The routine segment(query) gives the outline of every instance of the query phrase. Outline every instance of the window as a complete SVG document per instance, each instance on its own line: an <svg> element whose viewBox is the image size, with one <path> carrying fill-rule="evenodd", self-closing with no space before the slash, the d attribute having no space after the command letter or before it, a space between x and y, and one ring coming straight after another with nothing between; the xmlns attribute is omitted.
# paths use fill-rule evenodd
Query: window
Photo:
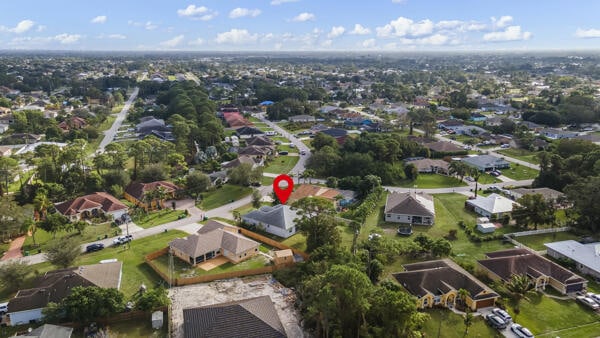
<svg viewBox="0 0 600 338"><path fill-rule="evenodd" d="M393 216L391 214L387 214L386 216L387 218L391 218Z"/></svg>

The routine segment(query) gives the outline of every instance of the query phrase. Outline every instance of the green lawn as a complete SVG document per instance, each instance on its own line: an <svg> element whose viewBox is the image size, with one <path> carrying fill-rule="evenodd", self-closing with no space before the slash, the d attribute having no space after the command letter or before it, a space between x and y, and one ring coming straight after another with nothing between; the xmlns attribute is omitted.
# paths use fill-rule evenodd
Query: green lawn
<svg viewBox="0 0 600 338"><path fill-rule="evenodd" d="M81 244L94 241L105 236L111 237L119 234L120 229L115 227L111 227L110 222L100 224L94 225L88 225L84 230L82 234L80 235L75 231L68 233L64 231L60 231L56 233L56 238L58 239L70 237L76 238ZM30 236L26 238L23 247L23 252L28 251L31 253L37 253L37 249L45 250L49 241L53 240L53 235L41 229L39 227L35 234L35 237L37 246L33 246L33 238Z"/></svg>
<svg viewBox="0 0 600 338"><path fill-rule="evenodd" d="M136 218L134 221L135 224L143 228L148 228L178 220L183 215L185 215L184 211L179 210L175 210L168 208L160 210L153 211L141 216L140 218Z"/></svg>
<svg viewBox="0 0 600 338"><path fill-rule="evenodd" d="M164 313L165 318L162 330L153 330L150 316L141 320L132 320L112 323L104 328L108 330L109 337L114 338L142 337L149 338L168 338L168 322L165 314ZM84 337L82 329L73 331L73 337Z"/></svg>
<svg viewBox="0 0 600 338"><path fill-rule="evenodd" d="M297 233L293 235L282 241L280 242L283 244L288 246L299 250L304 251L306 250L306 238L303 234L299 233Z"/></svg>
<svg viewBox="0 0 600 338"><path fill-rule="evenodd" d="M204 210L210 210L240 199L252 193L252 188L248 187L243 187L229 184L225 184L219 188L202 194L202 200L199 207Z"/></svg>
<svg viewBox="0 0 600 338"><path fill-rule="evenodd" d="M271 141L272 140L275 142L279 141L283 143L288 143L290 142L289 139L286 138L281 136L275 136L271 137Z"/></svg>
<svg viewBox="0 0 600 338"><path fill-rule="evenodd" d="M208 271L206 271L200 268L194 268L187 263L176 257L173 258L174 266L174 272L175 278L190 277L204 275L208 275L236 271L254 269L266 266L270 264L267 258L259 254L245 261L235 264L228 262L213 269ZM168 255L163 255L153 261L159 269L167 274L168 270L169 259Z"/></svg>
<svg viewBox="0 0 600 338"><path fill-rule="evenodd" d="M596 313L573 300L559 300L544 296L540 293L536 293L528 296L529 300L522 300L520 304L520 313L516 316L512 306L508 306L508 312L512 315L514 321L530 329L535 336L553 331L577 327L581 325L592 324L599 324L600 316ZM559 336L563 337L562 332ZM551 335L554 337L559 335Z"/></svg>
<svg viewBox="0 0 600 338"><path fill-rule="evenodd" d="M8 189L9 192L16 192L20 189L21 185L21 181L24 184L32 177L36 170L30 170L24 173L22 172L18 174L23 176L20 177L22 178L15 181L14 181L9 184Z"/></svg>
<svg viewBox="0 0 600 338"><path fill-rule="evenodd" d="M169 241L173 239L187 236L188 234L184 232L176 230L172 230L147 237L133 240L129 249L125 247L121 246L116 247L112 246L96 252L82 255L78 260L76 265L95 264L102 260L115 258L123 262L123 268L121 290L128 297L136 293L142 283L151 288L162 282L161 278L144 262L144 255L154 252L167 246Z"/></svg>
<svg viewBox="0 0 600 338"><path fill-rule="evenodd" d="M517 180L534 179L539 175L539 171L531 168L520 165L516 163L511 163L511 168L502 170L502 175L512 179Z"/></svg>
<svg viewBox="0 0 600 338"><path fill-rule="evenodd" d="M278 156L271 161L264 169L264 172L271 173L280 174L289 173L297 162L298 162L299 158L298 156Z"/></svg>
<svg viewBox="0 0 600 338"><path fill-rule="evenodd" d="M277 145L277 152L286 151L290 153L297 153L298 151L296 147L290 147L289 145L285 144L283 145Z"/></svg>
<svg viewBox="0 0 600 338"><path fill-rule="evenodd" d="M600 330L600 322L591 323L582 325L576 328L572 328L559 330L537 335L537 337L551 337L572 338L591 337L595 337L599 334Z"/></svg>
<svg viewBox="0 0 600 338"><path fill-rule="evenodd" d="M261 180L261 185L269 186L273 184L274 178L272 177L263 176Z"/></svg>
<svg viewBox="0 0 600 338"><path fill-rule="evenodd" d="M415 186L422 189L435 188L443 188L461 186L466 186L466 183L459 181L457 178L443 175L435 174L419 174L416 180L403 180L398 186L405 187L409 187L411 188Z"/></svg>
<svg viewBox="0 0 600 338"><path fill-rule="evenodd" d="M543 243L548 243L557 241L572 240L576 240L581 237L569 232L560 232L558 233L554 233L542 234L526 236L519 237L515 237L515 240L535 250L545 250L546 248Z"/></svg>
<svg viewBox="0 0 600 338"><path fill-rule="evenodd" d="M538 152L533 152L525 149L511 148L502 149L495 152L527 162L534 164L539 164Z"/></svg>
<svg viewBox="0 0 600 338"><path fill-rule="evenodd" d="M501 182L501 180L497 178L486 173L485 174L481 174L478 181L479 184L489 184Z"/></svg>
<svg viewBox="0 0 600 338"><path fill-rule="evenodd" d="M448 310L442 309L429 309L423 312L429 314L430 318L425 324L422 330L425 334L425 337L463 338L466 337L502 337L499 332L487 325L481 316L474 317L472 326L469 328L469 332L467 336L464 335L465 327L463 317Z"/></svg>

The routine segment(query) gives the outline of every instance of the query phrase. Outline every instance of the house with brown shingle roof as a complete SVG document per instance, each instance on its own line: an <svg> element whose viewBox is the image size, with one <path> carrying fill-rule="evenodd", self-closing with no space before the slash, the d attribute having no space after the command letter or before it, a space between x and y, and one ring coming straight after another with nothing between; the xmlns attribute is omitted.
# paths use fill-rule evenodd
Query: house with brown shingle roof
<svg viewBox="0 0 600 338"><path fill-rule="evenodd" d="M521 248L516 248L486 253L487 259L477 260L478 268L488 275L487 276L493 280L500 280L506 283L510 281L513 275L525 275L530 278L534 285L536 290L544 290L548 284L562 294L572 293L585 290L587 286L587 280L577 275L565 268L531 251Z"/></svg>
<svg viewBox="0 0 600 338"><path fill-rule="evenodd" d="M392 192L387 197L384 213L386 222L428 225L433 225L435 220L435 211L433 198L431 195L424 193L417 193L413 191L405 193Z"/></svg>
<svg viewBox="0 0 600 338"><path fill-rule="evenodd" d="M439 153L448 154L457 153L461 153L465 152L465 150L461 148L450 142L441 141L438 141L434 142L424 143L423 146L429 149L434 152Z"/></svg>
<svg viewBox="0 0 600 338"><path fill-rule="evenodd" d="M287 335L271 299L268 295L258 297L194 308L188 308L183 310L183 315L184 321L183 325L185 338L210 338L214 337L225 338L253 337L270 338L285 338Z"/></svg>
<svg viewBox="0 0 600 338"><path fill-rule="evenodd" d="M96 217L103 214L116 219L120 217L128 212L128 207L113 196L105 192L98 192L88 195L82 196L72 200L56 204L55 205L56 210L61 214L67 217L71 221L76 221L82 218L89 218Z"/></svg>
<svg viewBox="0 0 600 338"><path fill-rule="evenodd" d="M209 220L197 233L184 238L179 238L174 240L169 243L170 250L176 256L194 266L208 260L219 256L223 256L233 263L236 264L250 258L259 253L258 248L260 244L238 233L237 228L220 222Z"/></svg>
<svg viewBox="0 0 600 338"><path fill-rule="evenodd" d="M449 163L443 160L435 159L423 158L425 159L420 159L408 161L405 161L414 165L417 169L419 173L439 173L447 175L449 167Z"/></svg>
<svg viewBox="0 0 600 338"><path fill-rule="evenodd" d="M462 301L458 294L459 289L464 289L469 293L463 305L468 307L474 311L480 308L494 306L495 302L499 297L497 293L452 261L448 259L444 259L403 265L405 271L392 274L395 279L411 294L417 297L417 307L421 309L439 306L454 308L456 304Z"/></svg>
<svg viewBox="0 0 600 338"><path fill-rule="evenodd" d="M15 296L9 301L8 308L8 312L11 326L17 325L28 324L32 321L38 321L42 319L42 309L46 307L49 302L59 303L64 298L68 296L71 292L72 288L80 286L85 287L95 286L105 288L120 288L122 273L122 262L111 262L107 263L87 265L51 271L47 272L35 280L33 288L19 290Z"/></svg>
<svg viewBox="0 0 600 338"><path fill-rule="evenodd" d="M125 199L146 210L152 210L160 206L162 209L164 206L164 201L167 199L175 199L177 192L181 190L179 186L167 181L154 181L156 182L144 183L138 182L130 184L125 190L124 195ZM148 204L148 196L150 196L160 188L165 194L165 198L160 199L153 197Z"/></svg>
<svg viewBox="0 0 600 338"><path fill-rule="evenodd" d="M81 129L87 126L88 124L86 120L80 117L74 116L73 116L58 124L58 126L63 132L67 132L74 129Z"/></svg>

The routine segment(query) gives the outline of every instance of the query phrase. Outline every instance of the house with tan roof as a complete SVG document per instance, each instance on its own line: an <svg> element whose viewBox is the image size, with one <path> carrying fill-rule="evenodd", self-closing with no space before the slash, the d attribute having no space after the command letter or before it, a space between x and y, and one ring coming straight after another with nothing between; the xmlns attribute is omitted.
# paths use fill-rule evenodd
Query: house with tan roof
<svg viewBox="0 0 600 338"><path fill-rule="evenodd" d="M55 204L56 210L71 221L76 221L85 218L90 218L97 217L101 215L105 215L117 219L128 212L128 207L116 198L113 196L105 192L97 192L95 193L79 197L75 199L60 203Z"/></svg>
<svg viewBox="0 0 600 338"><path fill-rule="evenodd" d="M454 308L458 303L462 302L458 294L459 289L465 289L468 293L463 305L469 308L473 311L482 308L494 306L495 302L499 297L497 293L452 261L448 259L443 259L403 265L405 271L392 274L395 279L411 294L417 298L417 305L418 309L431 308L434 306L440 306L450 308Z"/></svg>
<svg viewBox="0 0 600 338"><path fill-rule="evenodd" d="M125 190L124 195L125 199L146 210L152 210L160 206L162 209L164 206L164 201L167 199L175 199L177 192L181 190L179 186L167 181L154 181L156 182L144 183L138 182L130 184ZM163 199L158 197L155 192L161 190L164 195Z"/></svg>
<svg viewBox="0 0 600 338"><path fill-rule="evenodd" d="M405 162L410 163L414 165L417 169L419 173L436 173L448 175L449 163L443 160L426 158L422 159L418 159Z"/></svg>
<svg viewBox="0 0 600 338"><path fill-rule="evenodd" d="M386 223L387 222L427 225L433 225L435 221L435 210L433 198L431 195L424 193L409 192L405 193L392 192L387 197L384 211Z"/></svg>
<svg viewBox="0 0 600 338"><path fill-rule="evenodd" d="M238 233L237 228L220 222L209 220L197 233L184 238L175 239L169 243L169 248L174 255L193 266L199 264L216 257L222 256L228 259L232 263L236 264L250 258L259 253L258 248L260 244Z"/></svg>
<svg viewBox="0 0 600 338"><path fill-rule="evenodd" d="M38 321L42 319L42 309L46 307L49 302L57 303L61 301L71 293L72 288L80 286L85 287L95 286L105 288L120 288L122 276L122 262L110 262L108 263L94 264L51 271L47 272L35 280L33 288L19 290L15 296L9 301L8 308L8 312L11 326L17 325L28 324L32 321Z"/></svg>
<svg viewBox="0 0 600 338"><path fill-rule="evenodd" d="M562 294L572 293L585 290L587 286L587 280L575 274L569 270L531 251L521 248L516 248L486 253L487 259L477 260L477 268L482 271L493 280L500 280L506 283L510 281L513 275L525 275L530 278L536 290L544 290L548 284Z"/></svg>

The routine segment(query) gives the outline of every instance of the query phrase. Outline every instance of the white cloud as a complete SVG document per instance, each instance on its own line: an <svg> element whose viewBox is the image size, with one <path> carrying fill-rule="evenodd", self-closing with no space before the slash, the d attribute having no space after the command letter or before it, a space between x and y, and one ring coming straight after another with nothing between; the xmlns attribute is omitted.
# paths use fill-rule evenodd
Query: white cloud
<svg viewBox="0 0 600 338"><path fill-rule="evenodd" d="M511 16L502 16L498 19L494 18L496 17L491 17L493 27L496 28L503 28L505 27L513 21L513 17Z"/></svg>
<svg viewBox="0 0 600 338"><path fill-rule="evenodd" d="M37 32L41 32L45 31L47 27L44 25L38 25L36 30Z"/></svg>
<svg viewBox="0 0 600 338"><path fill-rule="evenodd" d="M246 17L247 16L252 17L256 17L261 14L261 10L259 9L258 9L238 8L240 7L234 9L229 13L229 17L233 19L234 18Z"/></svg>
<svg viewBox="0 0 600 338"><path fill-rule="evenodd" d="M428 35L432 33L434 28L434 25L432 21L428 19L416 22L408 18L403 17L399 17L384 26L376 28L377 35L381 37L394 37L415 36L419 36Z"/></svg>
<svg viewBox="0 0 600 338"><path fill-rule="evenodd" d="M181 17L187 17L194 20L198 20L207 21L212 19L218 15L218 12L211 10L204 6L197 6L192 4L185 7L187 8L177 10L177 14Z"/></svg>
<svg viewBox="0 0 600 338"><path fill-rule="evenodd" d="M321 41L321 46L324 47L328 47L332 46L333 40L329 39L326 40L322 42Z"/></svg>
<svg viewBox="0 0 600 338"><path fill-rule="evenodd" d="M277 43L274 45L274 49L277 50L281 50L283 46L283 44L281 43Z"/></svg>
<svg viewBox="0 0 600 338"><path fill-rule="evenodd" d="M14 33L19 34L26 32L32 28L35 24L35 22L27 19L28 20L23 20L19 22L16 26L12 28L8 28L4 26L0 26L0 31L5 31Z"/></svg>
<svg viewBox="0 0 600 338"><path fill-rule="evenodd" d="M204 40L201 38L197 38L197 39L190 41L188 44L192 46L199 46L204 44Z"/></svg>
<svg viewBox="0 0 600 338"><path fill-rule="evenodd" d="M125 35L121 34L109 34L107 37L107 38L112 39L116 39L120 40L128 38Z"/></svg>
<svg viewBox="0 0 600 338"><path fill-rule="evenodd" d="M219 33L215 39L218 44L242 44L246 43L255 42L258 38L258 34L251 34L245 29L231 29L230 31Z"/></svg>
<svg viewBox="0 0 600 338"><path fill-rule="evenodd" d="M297 16L291 19L291 21L298 22L314 21L316 17L315 16L314 14L306 12L304 12L297 15Z"/></svg>
<svg viewBox="0 0 600 338"><path fill-rule="evenodd" d="M501 31L492 32L484 34L483 39L486 41L495 42L510 41L527 40L531 38L532 34L531 32L522 32L520 26L508 26L505 30Z"/></svg>
<svg viewBox="0 0 600 338"><path fill-rule="evenodd" d="M444 35L438 33L425 38L419 39L418 38L416 42L419 44L426 45L442 45L447 43L449 39L448 36Z"/></svg>
<svg viewBox="0 0 600 338"><path fill-rule="evenodd" d="M374 39L367 39L362 42L362 47L367 48L371 48L375 47L376 43L376 40Z"/></svg>
<svg viewBox="0 0 600 338"><path fill-rule="evenodd" d="M578 28L575 33L575 37L580 38L600 38L600 29L584 29Z"/></svg>
<svg viewBox="0 0 600 338"><path fill-rule="evenodd" d="M81 37L81 35L77 34L70 34L64 33L55 36L54 39L55 40L62 44L71 44L75 43L79 41Z"/></svg>
<svg viewBox="0 0 600 338"><path fill-rule="evenodd" d="M106 22L107 20L107 16L103 15L99 16L97 16L93 18L90 22L96 24L102 24Z"/></svg>
<svg viewBox="0 0 600 338"><path fill-rule="evenodd" d="M161 42L160 45L167 48L173 48L179 45L184 39L184 35L180 35L176 36L171 39Z"/></svg>
<svg viewBox="0 0 600 338"><path fill-rule="evenodd" d="M342 26L334 26L328 34L327 36L330 40L331 39L335 38L341 35L345 32L345 28Z"/></svg>
<svg viewBox="0 0 600 338"><path fill-rule="evenodd" d="M148 21L144 23L142 22L138 22L130 20L129 19L128 23L130 26L139 27L143 27L147 30L154 30L159 27L158 26L157 24L152 22L153 21Z"/></svg>
<svg viewBox="0 0 600 338"><path fill-rule="evenodd" d="M273 5L280 5L286 3L290 3L300 1L298 0L272 0L270 4Z"/></svg>
<svg viewBox="0 0 600 338"><path fill-rule="evenodd" d="M392 3L401 4L406 2L408 0L392 0Z"/></svg>
<svg viewBox="0 0 600 338"><path fill-rule="evenodd" d="M364 27L360 24L356 24L355 23L354 28L349 34L356 35L366 35L371 33L371 31L369 28L365 27Z"/></svg>

